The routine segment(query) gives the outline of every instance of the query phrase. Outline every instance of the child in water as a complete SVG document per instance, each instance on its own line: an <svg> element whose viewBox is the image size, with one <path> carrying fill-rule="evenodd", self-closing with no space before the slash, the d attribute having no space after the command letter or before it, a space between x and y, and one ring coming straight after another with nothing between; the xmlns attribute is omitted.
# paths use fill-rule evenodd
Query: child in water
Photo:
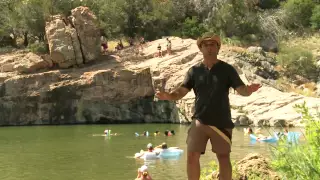
<svg viewBox="0 0 320 180"><path fill-rule="evenodd" d="M165 136L170 136L175 135L175 131L174 130L168 131L170 130L167 130L164 132Z"/></svg>
<svg viewBox="0 0 320 180"><path fill-rule="evenodd" d="M263 139L271 138L271 136L266 136L262 134L261 133L260 128L256 129L254 133L253 132L252 128L248 127L250 128L246 129L246 133L249 134L253 134L254 135L255 134L257 138L257 140L262 140L260 139L264 140Z"/></svg>
<svg viewBox="0 0 320 180"><path fill-rule="evenodd" d="M109 129L110 130L106 129L105 128L104 133L106 136L114 136L119 135L117 133L111 134L111 130Z"/></svg>
<svg viewBox="0 0 320 180"><path fill-rule="evenodd" d="M138 172L136 180L152 180L152 178L149 173L148 171L148 167L145 165L144 165L140 168L138 168Z"/></svg>
<svg viewBox="0 0 320 180"><path fill-rule="evenodd" d="M108 129L105 129L104 132L105 135L108 135L109 131Z"/></svg>
<svg viewBox="0 0 320 180"><path fill-rule="evenodd" d="M157 130L154 134L154 136L160 135L160 132L158 131Z"/></svg>

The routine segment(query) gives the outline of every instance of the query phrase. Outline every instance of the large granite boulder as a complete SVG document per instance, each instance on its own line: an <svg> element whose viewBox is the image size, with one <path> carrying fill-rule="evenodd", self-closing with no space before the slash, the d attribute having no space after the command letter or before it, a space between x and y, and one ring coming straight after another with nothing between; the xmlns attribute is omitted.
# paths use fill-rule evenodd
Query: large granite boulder
<svg viewBox="0 0 320 180"><path fill-rule="evenodd" d="M97 59L100 53L100 31L98 27L98 22L97 18L89 8L80 6L72 10L71 13L72 15L68 18L70 19L73 26L76 31L81 47L84 63L86 63Z"/></svg>
<svg viewBox="0 0 320 180"><path fill-rule="evenodd" d="M71 12L71 16L65 17L58 15L53 16L46 24L45 29L52 61L62 68L68 68L75 65L81 65L88 62L95 60L99 57L100 51L100 32L98 27L97 20L96 16L86 7L80 7L75 8Z"/></svg>

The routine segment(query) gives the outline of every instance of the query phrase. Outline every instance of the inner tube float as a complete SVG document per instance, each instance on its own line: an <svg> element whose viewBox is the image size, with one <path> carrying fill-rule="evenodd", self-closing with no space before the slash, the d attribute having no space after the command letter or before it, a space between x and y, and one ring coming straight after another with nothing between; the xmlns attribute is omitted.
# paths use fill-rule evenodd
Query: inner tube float
<svg viewBox="0 0 320 180"><path fill-rule="evenodd" d="M178 149L175 147L171 148L165 149L156 149L152 152L143 152L137 153L135 154L135 158L137 158L147 160L163 159L170 158L176 158L180 157L183 153L183 151L182 149Z"/></svg>

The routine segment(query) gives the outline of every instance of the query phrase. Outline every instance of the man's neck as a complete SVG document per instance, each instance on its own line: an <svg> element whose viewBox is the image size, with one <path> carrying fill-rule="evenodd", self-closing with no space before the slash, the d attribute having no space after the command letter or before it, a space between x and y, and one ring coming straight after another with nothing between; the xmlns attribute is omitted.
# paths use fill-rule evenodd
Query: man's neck
<svg viewBox="0 0 320 180"><path fill-rule="evenodd" d="M205 64L205 66L209 69L211 69L215 63L216 64L219 60L216 58L218 57L212 57L208 58L204 57L203 64Z"/></svg>

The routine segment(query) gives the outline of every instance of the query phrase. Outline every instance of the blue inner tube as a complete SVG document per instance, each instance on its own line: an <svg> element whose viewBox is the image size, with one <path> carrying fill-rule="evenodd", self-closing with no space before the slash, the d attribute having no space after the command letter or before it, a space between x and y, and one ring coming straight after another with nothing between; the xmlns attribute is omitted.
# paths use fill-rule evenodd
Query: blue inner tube
<svg viewBox="0 0 320 180"><path fill-rule="evenodd" d="M283 133L276 132L274 133L277 138L278 136L278 139L282 139L282 138L288 142L298 142L301 135L301 133L299 132L288 132L287 135L283 134Z"/></svg>
<svg viewBox="0 0 320 180"><path fill-rule="evenodd" d="M250 134L251 141L252 140L266 142L277 142L278 140L278 138L276 137L260 138L259 138L252 134Z"/></svg>

